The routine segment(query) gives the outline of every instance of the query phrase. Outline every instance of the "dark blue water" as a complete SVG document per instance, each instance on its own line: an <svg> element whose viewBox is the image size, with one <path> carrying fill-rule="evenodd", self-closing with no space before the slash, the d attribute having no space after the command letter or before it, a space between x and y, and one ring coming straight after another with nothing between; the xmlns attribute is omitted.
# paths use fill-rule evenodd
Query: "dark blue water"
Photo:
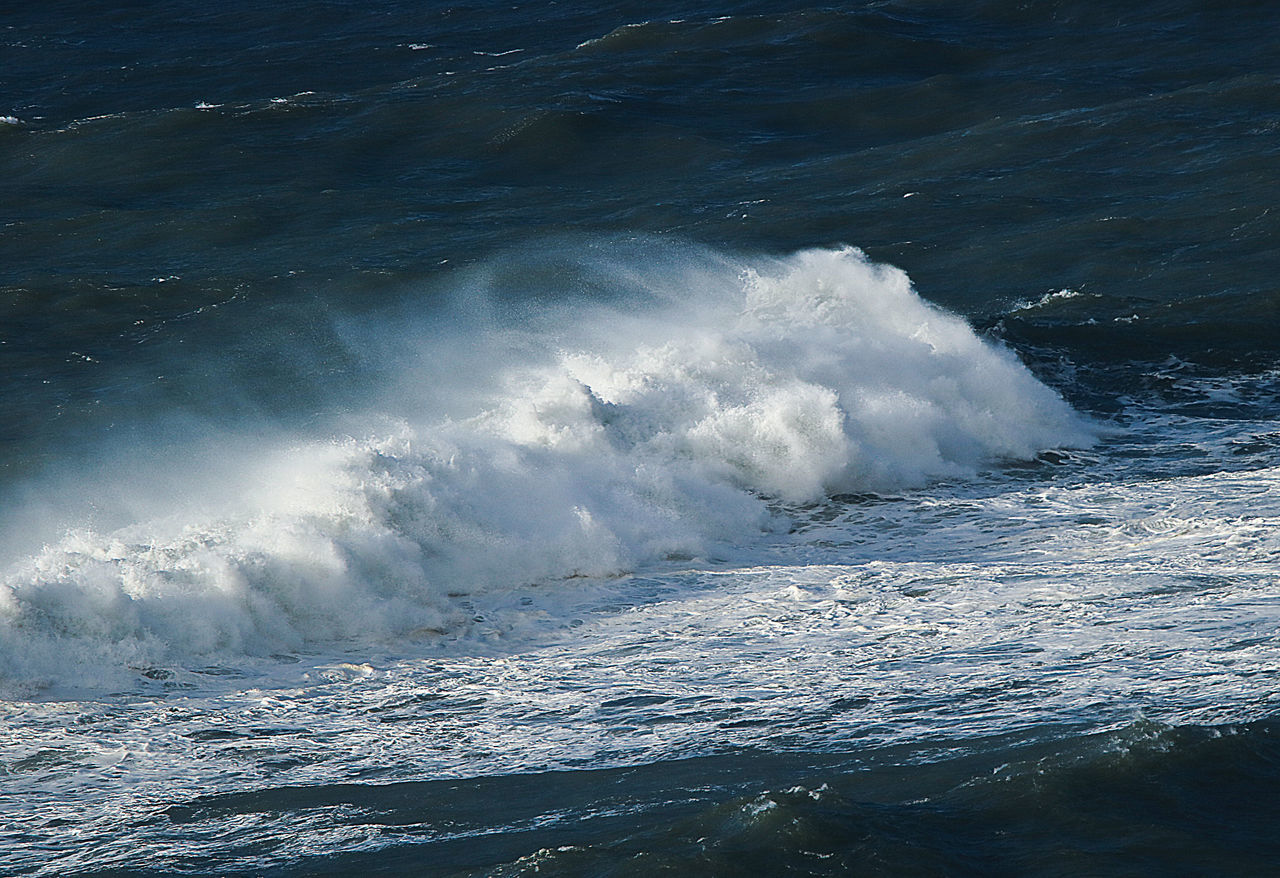
<svg viewBox="0 0 1280 878"><path fill-rule="evenodd" d="M1280 668L1280 302L1274 263L1280 193L1280 7L1268 3L884 2L842 4L169 3L32 3L0 13L0 704L0 872L37 875L1266 874L1277 858L1275 669Z"/></svg>

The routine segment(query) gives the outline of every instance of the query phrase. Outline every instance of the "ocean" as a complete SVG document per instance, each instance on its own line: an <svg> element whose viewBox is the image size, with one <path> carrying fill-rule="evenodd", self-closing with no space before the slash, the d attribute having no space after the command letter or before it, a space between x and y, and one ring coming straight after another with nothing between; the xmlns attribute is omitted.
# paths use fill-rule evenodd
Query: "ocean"
<svg viewBox="0 0 1280 878"><path fill-rule="evenodd" d="M1031 0L783 2L165 2L47 2L0 12L0 874L19 876L1089 876L1274 874L1280 857L1280 308L1275 250L1280 220L1280 4L1253 2Z"/></svg>

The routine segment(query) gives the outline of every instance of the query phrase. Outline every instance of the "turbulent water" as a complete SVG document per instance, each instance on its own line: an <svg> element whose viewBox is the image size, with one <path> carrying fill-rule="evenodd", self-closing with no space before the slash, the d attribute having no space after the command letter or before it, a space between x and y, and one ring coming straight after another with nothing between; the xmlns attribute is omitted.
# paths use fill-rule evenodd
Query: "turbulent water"
<svg viewBox="0 0 1280 878"><path fill-rule="evenodd" d="M1109 8L1079 0L801 4L173 3L97 8L52 1L0 15L0 873L19 875L1267 875L1280 854L1280 298L1273 264L1280 151L1280 6L1162 0Z"/></svg>

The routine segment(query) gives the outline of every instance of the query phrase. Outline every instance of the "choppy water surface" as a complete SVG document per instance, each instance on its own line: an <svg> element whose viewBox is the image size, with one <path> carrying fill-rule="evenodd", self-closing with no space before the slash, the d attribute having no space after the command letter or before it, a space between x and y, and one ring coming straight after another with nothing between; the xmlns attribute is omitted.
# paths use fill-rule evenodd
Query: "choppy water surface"
<svg viewBox="0 0 1280 878"><path fill-rule="evenodd" d="M400 4L92 10L52 3L0 21L5 88L0 107L0 795L2 871L30 875L655 874L1263 874L1274 862L1280 537L1280 418L1274 275L1277 15L1264 5L983 3L964 8L893 1L839 6L451 6Z"/></svg>

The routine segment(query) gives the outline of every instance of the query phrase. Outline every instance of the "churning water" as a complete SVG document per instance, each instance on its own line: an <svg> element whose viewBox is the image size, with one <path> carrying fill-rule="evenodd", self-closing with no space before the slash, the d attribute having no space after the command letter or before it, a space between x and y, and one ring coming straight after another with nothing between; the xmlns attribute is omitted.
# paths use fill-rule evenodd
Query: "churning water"
<svg viewBox="0 0 1280 878"><path fill-rule="evenodd" d="M51 2L0 17L0 552L0 868L19 875L1263 874L1276 862L1280 647L1280 304L1272 261L1280 136L1280 12L1267 4L986 2L963 6L891 0L831 6L737 4L163 4L92 10Z"/></svg>

